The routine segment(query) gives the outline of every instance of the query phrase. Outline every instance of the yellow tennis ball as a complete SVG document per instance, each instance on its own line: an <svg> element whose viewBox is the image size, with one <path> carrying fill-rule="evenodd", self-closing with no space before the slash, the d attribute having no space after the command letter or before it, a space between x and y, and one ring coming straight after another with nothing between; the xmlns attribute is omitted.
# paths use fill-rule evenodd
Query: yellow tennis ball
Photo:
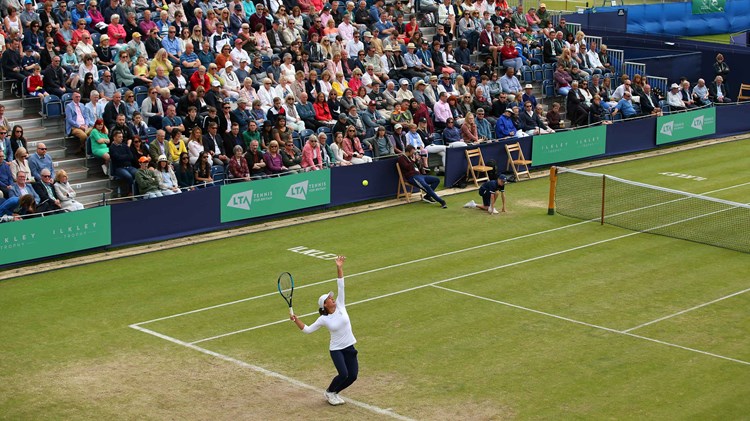
<svg viewBox="0 0 750 421"><path fill-rule="evenodd" d="M368 186L369 183L368 180L363 180L362 183L363 186Z"/></svg>

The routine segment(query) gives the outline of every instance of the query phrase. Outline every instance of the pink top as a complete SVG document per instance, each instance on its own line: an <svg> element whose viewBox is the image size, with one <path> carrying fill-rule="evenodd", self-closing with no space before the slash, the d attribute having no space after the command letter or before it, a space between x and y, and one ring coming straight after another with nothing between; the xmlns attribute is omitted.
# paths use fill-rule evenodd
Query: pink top
<svg viewBox="0 0 750 421"><path fill-rule="evenodd" d="M317 142L313 148L308 141L304 146L302 152L302 160L300 164L303 168L309 168L313 170L318 170L322 168L322 158L320 145Z"/></svg>

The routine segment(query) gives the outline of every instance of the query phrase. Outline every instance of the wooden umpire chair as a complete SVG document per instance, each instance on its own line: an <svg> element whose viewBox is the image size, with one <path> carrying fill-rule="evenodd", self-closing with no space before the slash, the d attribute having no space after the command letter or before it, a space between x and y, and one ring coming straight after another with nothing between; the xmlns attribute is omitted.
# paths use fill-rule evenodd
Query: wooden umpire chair
<svg viewBox="0 0 750 421"><path fill-rule="evenodd" d="M405 198L406 202L410 204L411 195L415 192L415 188L420 194L420 199L422 198L423 194L422 190L408 182L404 178L398 162L396 162L396 168L398 173L399 183L397 191L397 199Z"/></svg>
<svg viewBox="0 0 750 421"><path fill-rule="evenodd" d="M467 161L467 172L466 170L467 183L473 181L476 187L479 187L478 181L487 181L489 178L489 172L494 168L485 164L482 154L481 149L476 148L474 149L469 149L465 150Z"/></svg>
<svg viewBox="0 0 750 421"><path fill-rule="evenodd" d="M740 85L740 89L738 93L737 101L739 102L743 101L750 100L750 84L744 84L744 83Z"/></svg>
<svg viewBox="0 0 750 421"><path fill-rule="evenodd" d="M516 180L520 180L520 176L523 175L530 179L529 166L533 161L525 159L523 152L520 146L520 143L517 142L513 144L506 144L505 147L507 155L507 160L506 171L511 168L515 176Z"/></svg>

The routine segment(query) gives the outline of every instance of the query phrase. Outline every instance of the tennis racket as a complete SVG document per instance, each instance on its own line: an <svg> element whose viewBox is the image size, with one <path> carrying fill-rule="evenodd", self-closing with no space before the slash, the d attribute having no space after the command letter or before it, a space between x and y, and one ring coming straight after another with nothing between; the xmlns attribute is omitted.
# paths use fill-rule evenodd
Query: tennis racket
<svg viewBox="0 0 750 421"><path fill-rule="evenodd" d="M292 300L293 297L294 283L292 275L288 272L282 272L278 278L277 284L278 290L281 295L289 306L290 315L293 315Z"/></svg>

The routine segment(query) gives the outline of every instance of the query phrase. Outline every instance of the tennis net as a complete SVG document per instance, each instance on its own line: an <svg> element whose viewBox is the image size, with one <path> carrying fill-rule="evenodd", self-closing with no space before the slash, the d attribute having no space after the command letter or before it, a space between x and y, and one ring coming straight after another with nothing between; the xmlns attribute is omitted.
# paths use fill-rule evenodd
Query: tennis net
<svg viewBox="0 0 750 421"><path fill-rule="evenodd" d="M618 227L701 243L743 252L750 253L750 205L650 185L627 180L612 176L559 167L556 171L556 180L553 184L555 211L563 215L588 220L598 220Z"/></svg>

